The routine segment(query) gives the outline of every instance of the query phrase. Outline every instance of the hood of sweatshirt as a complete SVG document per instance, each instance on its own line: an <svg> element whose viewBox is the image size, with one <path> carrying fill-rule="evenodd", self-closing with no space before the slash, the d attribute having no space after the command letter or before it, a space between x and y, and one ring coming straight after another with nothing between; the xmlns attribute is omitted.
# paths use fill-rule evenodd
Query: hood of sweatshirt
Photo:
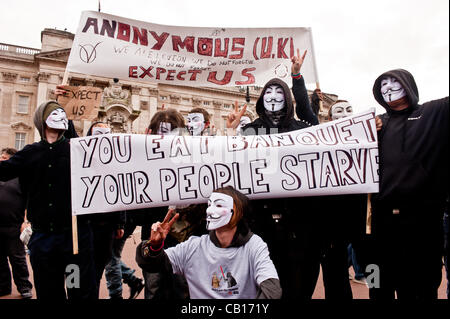
<svg viewBox="0 0 450 319"><path fill-rule="evenodd" d="M48 104L53 103L59 104L57 101L51 100L43 103L39 105L35 112L33 119L34 124L39 133L41 137L41 139L45 140L45 126L44 124L46 119L43 118L45 110Z"/></svg>
<svg viewBox="0 0 450 319"><path fill-rule="evenodd" d="M239 247L244 245L249 241L253 234L244 220L242 220L238 223L236 232L230 244L227 248L235 247ZM219 240L217 238L216 234L214 230L213 230L209 232L210 239L214 244L214 245L218 247L221 247Z"/></svg>
<svg viewBox="0 0 450 319"><path fill-rule="evenodd" d="M373 94L378 103L385 108L388 113L392 112L392 111L388 104L385 102L381 93L381 82L383 78L388 76L396 78L401 84L405 90L409 103L410 108L414 107L418 104L419 100L419 95L416 83L414 78L411 73L403 69L397 69L388 71L380 75L375 81L373 88Z"/></svg>
<svg viewBox="0 0 450 319"><path fill-rule="evenodd" d="M291 91L286 83L282 80L277 78L273 78L267 82L263 89L262 88L261 94L257 101L256 106L256 111L260 119L269 127L275 127L267 116L265 111L264 102L264 93L269 86L274 85L279 85L283 89L285 98L285 107L282 109L285 113L284 117L279 126L284 128L294 117L294 108L292 96Z"/></svg>

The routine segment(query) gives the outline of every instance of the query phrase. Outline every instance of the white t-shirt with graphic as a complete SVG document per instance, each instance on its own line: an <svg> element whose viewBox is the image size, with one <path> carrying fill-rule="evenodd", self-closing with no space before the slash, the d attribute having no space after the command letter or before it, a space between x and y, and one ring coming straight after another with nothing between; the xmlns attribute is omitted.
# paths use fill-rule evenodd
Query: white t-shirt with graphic
<svg viewBox="0 0 450 319"><path fill-rule="evenodd" d="M184 275L189 285L190 299L219 299L223 298L242 299L252 299L256 298L260 283L270 278L279 279L275 267L269 256L267 245L259 236L254 234L244 246L228 248L218 248L210 239L208 234L200 237L194 236L174 247L169 248L165 251L172 265L174 274Z"/></svg>

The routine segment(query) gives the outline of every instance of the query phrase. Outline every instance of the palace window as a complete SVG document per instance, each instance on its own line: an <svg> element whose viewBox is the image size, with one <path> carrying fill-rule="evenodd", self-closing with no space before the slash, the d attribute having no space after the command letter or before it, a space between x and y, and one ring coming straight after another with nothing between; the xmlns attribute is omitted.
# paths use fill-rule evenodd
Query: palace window
<svg viewBox="0 0 450 319"><path fill-rule="evenodd" d="M15 147L17 150L21 150L25 145L26 135L26 133L15 133Z"/></svg>
<svg viewBox="0 0 450 319"><path fill-rule="evenodd" d="M26 114L28 113L30 98L30 96L24 95L19 95L18 98L18 102L17 113L22 113Z"/></svg>

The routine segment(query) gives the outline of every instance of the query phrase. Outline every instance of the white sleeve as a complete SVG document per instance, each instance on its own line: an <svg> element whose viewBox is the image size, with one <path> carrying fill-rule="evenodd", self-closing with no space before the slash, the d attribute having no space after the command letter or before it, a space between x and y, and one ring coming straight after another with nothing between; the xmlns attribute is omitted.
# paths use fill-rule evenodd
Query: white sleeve
<svg viewBox="0 0 450 319"><path fill-rule="evenodd" d="M256 236L253 241L251 248L251 254L253 262L255 280L259 286L262 282L268 279L279 279L276 269L270 257L268 247L266 243L257 235L253 235L252 237Z"/></svg>
<svg viewBox="0 0 450 319"><path fill-rule="evenodd" d="M200 238L196 236L191 236L188 240L177 245L169 248L165 250L165 254L166 253L171 263L173 270L174 274L184 275L184 271L187 260L188 260L198 246Z"/></svg>

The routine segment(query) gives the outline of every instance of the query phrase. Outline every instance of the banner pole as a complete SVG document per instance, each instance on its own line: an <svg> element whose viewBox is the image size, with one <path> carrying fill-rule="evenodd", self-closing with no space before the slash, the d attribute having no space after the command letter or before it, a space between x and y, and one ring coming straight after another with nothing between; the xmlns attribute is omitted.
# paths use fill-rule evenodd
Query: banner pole
<svg viewBox="0 0 450 319"><path fill-rule="evenodd" d="M371 223L372 215L371 198L371 194L369 193L367 197L367 205L366 222L366 234L370 235L371 233Z"/></svg>
<svg viewBox="0 0 450 319"><path fill-rule="evenodd" d="M76 255L77 255L79 251L78 246L78 232L77 221L77 217L76 215L72 215L72 236L73 250L73 254ZM62 85L67 85L68 83L68 75L69 73L66 66L62 82Z"/></svg>

